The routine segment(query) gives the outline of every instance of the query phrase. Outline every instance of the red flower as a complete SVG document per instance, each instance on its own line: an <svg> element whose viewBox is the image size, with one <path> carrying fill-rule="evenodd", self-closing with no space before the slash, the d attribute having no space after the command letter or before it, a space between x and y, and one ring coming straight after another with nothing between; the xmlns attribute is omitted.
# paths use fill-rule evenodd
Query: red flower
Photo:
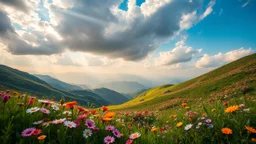
<svg viewBox="0 0 256 144"><path fill-rule="evenodd" d="M27 102L28 105L30 105L34 104L34 100L33 99L29 99Z"/></svg>
<svg viewBox="0 0 256 144"><path fill-rule="evenodd" d="M95 115L97 111L95 110L91 110L91 112L90 110L91 114Z"/></svg>
<svg viewBox="0 0 256 144"><path fill-rule="evenodd" d="M224 102L224 106L227 106L228 104L228 102Z"/></svg>
<svg viewBox="0 0 256 144"><path fill-rule="evenodd" d="M65 108L73 108L74 106L74 105L78 104L77 101L71 101L73 102L68 102L65 104Z"/></svg>
<svg viewBox="0 0 256 144"><path fill-rule="evenodd" d="M102 108L103 112L107 111L109 109L107 107L103 105Z"/></svg>

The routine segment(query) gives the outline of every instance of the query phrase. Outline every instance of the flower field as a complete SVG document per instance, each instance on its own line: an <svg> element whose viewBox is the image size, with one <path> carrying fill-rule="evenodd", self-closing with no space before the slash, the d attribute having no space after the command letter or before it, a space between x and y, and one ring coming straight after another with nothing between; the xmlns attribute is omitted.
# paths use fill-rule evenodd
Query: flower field
<svg viewBox="0 0 256 144"><path fill-rule="evenodd" d="M3 143L22 143L26 144L41 143L48 143L52 144L63 143L104 143L109 144L114 143L139 144L150 143L148 144L190 143L252 143L256 141L256 112L255 97L240 93L235 97L223 96L225 97L216 96L207 101L202 99L186 101L180 98L175 107L168 111L151 111L150 109L145 111L111 111L106 106L96 109L92 109L89 104L88 107L81 107L76 101L66 102L63 100L56 102L45 99L40 99L36 96L30 96L26 94L21 94L15 91L3 90L0 94L2 99L0 106L0 117L1 139Z"/></svg>

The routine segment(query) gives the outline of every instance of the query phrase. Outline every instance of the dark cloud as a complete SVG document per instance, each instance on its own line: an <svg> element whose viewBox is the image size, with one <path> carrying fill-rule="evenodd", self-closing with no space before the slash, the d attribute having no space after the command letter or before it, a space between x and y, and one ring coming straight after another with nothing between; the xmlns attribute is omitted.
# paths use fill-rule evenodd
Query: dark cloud
<svg viewBox="0 0 256 144"><path fill-rule="evenodd" d="M8 17L5 12L4 12L0 10L0 35L2 35L2 36L7 34L8 31L13 32L14 32L13 27L11 25L10 19Z"/></svg>
<svg viewBox="0 0 256 144"><path fill-rule="evenodd" d="M29 9L25 2L27 1L23 0L0 0L0 3L7 5L22 11L27 12L28 12Z"/></svg>

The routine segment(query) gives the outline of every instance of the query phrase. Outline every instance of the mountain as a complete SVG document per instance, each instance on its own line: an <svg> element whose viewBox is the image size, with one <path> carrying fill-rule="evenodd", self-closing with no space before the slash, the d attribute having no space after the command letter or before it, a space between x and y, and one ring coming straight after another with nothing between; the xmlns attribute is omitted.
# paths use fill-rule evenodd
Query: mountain
<svg viewBox="0 0 256 144"><path fill-rule="evenodd" d="M52 77L47 75L43 75L35 74L35 76L44 81L53 87L60 90L67 91L78 90L82 90L82 88L78 86L66 83Z"/></svg>
<svg viewBox="0 0 256 144"><path fill-rule="evenodd" d="M142 89L138 90L136 92L132 93L122 93L122 95L126 96L129 100L130 98L130 100L135 98L145 92L149 90L150 89Z"/></svg>
<svg viewBox="0 0 256 144"><path fill-rule="evenodd" d="M110 107L110 109L114 109L119 110L119 109L126 110L124 109L135 110L142 109L161 110L164 106L168 108L175 102L179 100L203 99L207 102L211 97L211 95L224 95L230 96L243 95L256 96L256 54L252 54L218 68L198 77L176 85L164 85L153 88L143 93L132 100L120 105Z"/></svg>
<svg viewBox="0 0 256 144"><path fill-rule="evenodd" d="M50 97L55 96L55 100L60 100L63 96L67 101L74 100L75 100L79 102L79 104L83 105L87 105L88 101L93 103L97 106L106 105L105 100L100 97L95 97L88 95L77 95L70 92L64 91L59 90L54 88L44 81L30 74L4 65L0 65L0 85L4 85L2 86L6 89L18 90L17 91L25 93L29 93L30 95L34 95L39 94L39 96L46 96Z"/></svg>
<svg viewBox="0 0 256 144"><path fill-rule="evenodd" d="M105 88L97 88L99 89L95 89L91 90L94 91L92 92L98 95L107 101L111 104L120 104L128 101L129 99L123 95L115 91Z"/></svg>
<svg viewBox="0 0 256 144"><path fill-rule="evenodd" d="M138 91L136 90L145 89L147 88L143 85L137 82L129 81L115 81L113 82L105 83L97 87L102 87L110 89L116 91L120 93L132 93Z"/></svg>

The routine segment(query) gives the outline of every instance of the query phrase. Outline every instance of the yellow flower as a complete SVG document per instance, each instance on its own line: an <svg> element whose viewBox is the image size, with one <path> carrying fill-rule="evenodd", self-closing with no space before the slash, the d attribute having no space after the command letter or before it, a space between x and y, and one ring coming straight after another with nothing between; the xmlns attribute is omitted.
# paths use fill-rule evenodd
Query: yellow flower
<svg viewBox="0 0 256 144"><path fill-rule="evenodd" d="M178 122L176 125L176 127L179 127L183 125L183 123L182 122Z"/></svg>
<svg viewBox="0 0 256 144"><path fill-rule="evenodd" d="M227 113L231 113L237 111L239 108L239 106L235 105L236 106L231 106L225 109L226 114Z"/></svg>
<svg viewBox="0 0 256 144"><path fill-rule="evenodd" d="M170 118L176 118L177 116L175 113L174 115L170 115Z"/></svg>
<svg viewBox="0 0 256 144"><path fill-rule="evenodd" d="M46 137L46 135L42 135L37 138L39 140L44 140Z"/></svg>
<svg viewBox="0 0 256 144"><path fill-rule="evenodd" d="M169 121L166 121L166 123L169 123Z"/></svg>
<svg viewBox="0 0 256 144"><path fill-rule="evenodd" d="M221 130L223 134L230 135L228 134L232 134L232 130L229 128L222 128L222 130Z"/></svg>
<svg viewBox="0 0 256 144"><path fill-rule="evenodd" d="M245 127L248 131L252 133L256 133L256 129L254 129L254 128L249 126L245 126Z"/></svg>
<svg viewBox="0 0 256 144"><path fill-rule="evenodd" d="M189 109L191 107L187 106L186 105L185 109Z"/></svg>
<svg viewBox="0 0 256 144"><path fill-rule="evenodd" d="M151 130L151 132L156 132L157 130L157 128L153 127Z"/></svg>
<svg viewBox="0 0 256 144"><path fill-rule="evenodd" d="M215 112L215 109L212 109L212 112Z"/></svg>
<svg viewBox="0 0 256 144"><path fill-rule="evenodd" d="M251 140L252 142L256 142L256 138L252 138Z"/></svg>

